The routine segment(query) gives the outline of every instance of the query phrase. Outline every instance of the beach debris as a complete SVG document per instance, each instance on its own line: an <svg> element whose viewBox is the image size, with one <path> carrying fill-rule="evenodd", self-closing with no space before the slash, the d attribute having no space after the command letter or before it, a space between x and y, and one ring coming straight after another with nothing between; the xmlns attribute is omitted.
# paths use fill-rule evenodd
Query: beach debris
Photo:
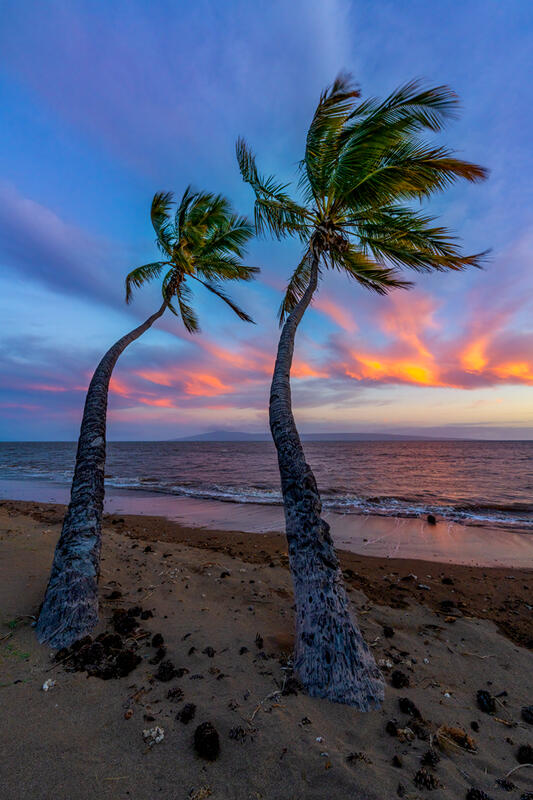
<svg viewBox="0 0 533 800"><path fill-rule="evenodd" d="M429 741L431 737L429 723L424 720L414 718L410 723L410 727L415 734L417 739L424 741Z"/></svg>
<svg viewBox="0 0 533 800"><path fill-rule="evenodd" d="M206 646L202 652L202 653L206 655L210 658L213 658L216 652L211 646Z"/></svg>
<svg viewBox="0 0 533 800"><path fill-rule="evenodd" d="M405 688L409 687L410 682L408 676L403 671L396 669L391 674L391 684L394 688L398 689Z"/></svg>
<svg viewBox="0 0 533 800"><path fill-rule="evenodd" d="M172 702L178 702L182 700L184 695L183 690L179 687L174 687L169 689L167 693L167 698Z"/></svg>
<svg viewBox="0 0 533 800"><path fill-rule="evenodd" d="M88 675L105 680L124 677L130 673L142 660L133 648L125 646L120 635L110 632L103 632L93 641L91 637L87 636L76 642L69 648L64 648L57 652L55 656L56 662L64 664L64 668L68 671L85 671Z"/></svg>
<svg viewBox="0 0 533 800"><path fill-rule="evenodd" d="M165 647L160 647L157 651L155 655L149 660L149 664L156 665L162 661L165 657L167 652Z"/></svg>
<svg viewBox="0 0 533 800"><path fill-rule="evenodd" d="M476 698L477 704L480 710L485 713L489 714L493 714L496 710L496 702L494 697L486 690L481 689L477 691Z"/></svg>
<svg viewBox="0 0 533 800"><path fill-rule="evenodd" d="M54 688L55 684L56 686L56 681L52 679L48 679L43 683L42 687L42 691L47 692Z"/></svg>
<svg viewBox="0 0 533 800"><path fill-rule="evenodd" d="M143 738L145 742L150 748L159 743L163 741L164 737L164 729L158 726L150 729L146 729L142 731Z"/></svg>
<svg viewBox="0 0 533 800"><path fill-rule="evenodd" d="M516 755L516 759L520 765L533 765L533 747L528 744L522 744L518 749Z"/></svg>
<svg viewBox="0 0 533 800"><path fill-rule="evenodd" d="M473 738L466 733L462 728L445 725L441 725L434 734L434 738L441 750L445 751L461 749L473 753L477 751L477 747Z"/></svg>
<svg viewBox="0 0 533 800"><path fill-rule="evenodd" d="M205 800L212 795L212 789L208 786L203 786L196 790L192 788L189 793L189 800Z"/></svg>
<svg viewBox="0 0 533 800"><path fill-rule="evenodd" d="M134 713L134 712L132 708L128 708L125 712L124 715L124 719L128 720L131 719Z"/></svg>
<svg viewBox="0 0 533 800"><path fill-rule="evenodd" d="M354 764L358 762L362 762L368 764L372 764L372 760L362 751L355 751L357 752L352 752L348 754L346 758L346 762L350 764Z"/></svg>
<svg viewBox="0 0 533 800"><path fill-rule="evenodd" d="M435 768L440 761L440 757L436 750L430 748L422 755L421 760L421 764L424 766L429 766Z"/></svg>
<svg viewBox="0 0 533 800"><path fill-rule="evenodd" d="M123 608L119 609L116 609L113 613L111 622L115 631L122 636L127 636L138 628L139 624L134 615L129 615L127 610Z"/></svg>
<svg viewBox="0 0 533 800"><path fill-rule="evenodd" d="M247 731L241 726L236 726L229 731L229 738L236 741L243 743L245 740L247 735Z"/></svg>
<svg viewBox="0 0 533 800"><path fill-rule="evenodd" d="M193 703L186 703L183 707L177 714L176 718L184 724L188 724L194 717L196 713L196 705Z"/></svg>
<svg viewBox="0 0 533 800"><path fill-rule="evenodd" d="M399 728L398 727L396 735L401 743L413 741L415 738L415 734L413 730L409 727Z"/></svg>
<svg viewBox="0 0 533 800"><path fill-rule="evenodd" d="M317 736L315 740L315 741L319 743L323 743L324 741L324 737L320 736Z"/></svg>
<svg viewBox="0 0 533 800"><path fill-rule="evenodd" d="M533 705L529 706L525 706L521 708L521 713L522 720L531 725L533 725Z"/></svg>
<svg viewBox="0 0 533 800"><path fill-rule="evenodd" d="M416 773L413 779L414 784L417 788L431 790L435 790L440 786L440 782L435 775L424 768L420 768Z"/></svg>
<svg viewBox="0 0 533 800"><path fill-rule="evenodd" d="M390 669L393 667L393 663L390 659L386 659L382 658L378 660L378 666L383 669Z"/></svg>
<svg viewBox="0 0 533 800"><path fill-rule="evenodd" d="M430 591L431 587L430 586L426 584L421 583L416 587L420 590Z"/></svg>
<svg viewBox="0 0 533 800"><path fill-rule="evenodd" d="M467 791L466 800L491 800L493 799L482 790L476 788L472 788Z"/></svg>
<svg viewBox="0 0 533 800"><path fill-rule="evenodd" d="M151 642L151 646L154 648L161 648L164 643L164 639L161 633L156 633L153 637Z"/></svg>
<svg viewBox="0 0 533 800"><path fill-rule="evenodd" d="M404 713L417 718L421 719L422 716L419 710L412 700L406 697L399 698L399 709Z"/></svg>
<svg viewBox="0 0 533 800"><path fill-rule="evenodd" d="M299 724L301 725L299 726L306 726L312 724L312 721L306 716L304 717L303 717Z"/></svg>
<svg viewBox="0 0 533 800"><path fill-rule="evenodd" d="M167 682L171 680L177 676L177 671L174 666L173 662L169 660L164 660L160 662L157 672L155 674L156 679L162 682Z"/></svg>
<svg viewBox="0 0 533 800"><path fill-rule="evenodd" d="M393 628L391 626L385 625L383 627L383 636L386 638L391 638L393 637L395 632Z"/></svg>
<svg viewBox="0 0 533 800"><path fill-rule="evenodd" d="M217 758L220 752L220 742L218 733L211 722L207 721L199 725L196 729L194 735L194 749L199 756L208 760L213 761Z"/></svg>
<svg viewBox="0 0 533 800"><path fill-rule="evenodd" d="M505 791L512 791L517 788L513 782L506 778L500 778L496 779L496 783L499 787Z"/></svg>

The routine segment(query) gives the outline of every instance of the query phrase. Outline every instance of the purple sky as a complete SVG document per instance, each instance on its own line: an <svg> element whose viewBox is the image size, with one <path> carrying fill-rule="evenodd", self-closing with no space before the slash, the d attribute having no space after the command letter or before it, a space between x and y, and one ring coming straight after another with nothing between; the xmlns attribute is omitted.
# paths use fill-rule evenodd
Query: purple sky
<svg viewBox="0 0 533 800"><path fill-rule="evenodd" d="M252 196L235 168L234 141L241 133L256 151L261 169L291 181L303 149L306 130L319 94L342 68L353 72L365 95L382 95L414 76L451 85L462 98L463 116L444 133L445 141L492 171L488 183L473 186L459 185L430 205L461 236L468 252L493 248L486 271L423 277L412 292L372 298L338 275L327 274L314 307L307 314L298 337L293 384L296 417L303 431L393 431L504 438L533 438L532 90L529 76L533 46L533 5L520 0L452 2L309 0L259 2L59 1L3 0L0 33L0 293L2 328L0 344L0 437L4 439L76 439L87 382L101 354L121 335L158 307L158 287L142 288L131 308L124 305L123 280L127 271L156 257L148 209L155 190L182 192L187 184L227 194L240 212L251 213ZM299 256L299 244L255 240L247 261L263 268L259 281L234 289L234 296L258 322L252 327L238 321L211 296L196 294L203 333L191 338L170 314L122 356L111 388L109 439L164 439L222 427L266 431L268 387L277 338L276 313L284 284Z"/></svg>

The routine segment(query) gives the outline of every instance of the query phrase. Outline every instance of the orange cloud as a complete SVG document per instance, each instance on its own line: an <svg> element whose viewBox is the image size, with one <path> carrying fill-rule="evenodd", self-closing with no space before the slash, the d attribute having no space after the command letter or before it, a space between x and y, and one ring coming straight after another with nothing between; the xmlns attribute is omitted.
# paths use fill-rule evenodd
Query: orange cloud
<svg viewBox="0 0 533 800"><path fill-rule="evenodd" d="M482 371L488 362L485 354L488 338L489 337L485 336L476 339L468 345L460 357L461 364L467 371L478 372Z"/></svg>
<svg viewBox="0 0 533 800"><path fill-rule="evenodd" d="M137 375L149 381L158 385L166 386L168 387L172 385L172 381L170 375L168 371L146 370L141 370L136 372Z"/></svg>
<svg viewBox="0 0 533 800"><path fill-rule="evenodd" d="M189 379L185 381L185 392L190 395L210 397L228 393L232 391L232 387L225 384L216 376L205 373L201 374L192 374Z"/></svg>
<svg viewBox="0 0 533 800"><path fill-rule="evenodd" d="M168 398L155 398L139 397L139 402L140 402L146 405L157 407L172 408L176 405Z"/></svg>
<svg viewBox="0 0 533 800"><path fill-rule="evenodd" d="M357 330L357 326L351 315L341 306L332 300L324 296L318 296L313 301L313 307L323 313L339 326L347 332L352 333Z"/></svg>
<svg viewBox="0 0 533 800"><path fill-rule="evenodd" d="M132 391L130 387L123 381L118 379L115 377L111 377L109 384L109 389L111 393L119 395L125 397L129 397Z"/></svg>
<svg viewBox="0 0 533 800"><path fill-rule="evenodd" d="M316 369L306 362L299 360L294 360L291 372L292 377L297 378L305 378L309 377L320 378L328 378L328 373Z"/></svg>

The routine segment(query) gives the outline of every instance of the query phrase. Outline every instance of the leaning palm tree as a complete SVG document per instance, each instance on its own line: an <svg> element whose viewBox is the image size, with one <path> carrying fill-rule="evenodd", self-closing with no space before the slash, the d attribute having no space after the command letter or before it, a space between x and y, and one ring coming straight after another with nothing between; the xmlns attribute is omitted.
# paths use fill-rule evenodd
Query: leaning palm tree
<svg viewBox="0 0 533 800"><path fill-rule="evenodd" d="M104 356L95 370L87 393L78 446L70 502L55 553L50 577L37 625L38 639L55 647L68 646L94 627L98 619L98 583L100 559L106 449L106 420L109 383L116 361L127 346L142 335L168 309L180 317L187 331L193 333L199 330L198 319L191 305L190 281L196 281L223 300L243 320L251 322L251 318L226 295L219 282L231 280L250 280L258 269L242 264L245 247L253 232L252 227L245 218L232 212L229 202L222 196L192 191L187 187L175 214L171 216L172 196L169 192L154 195L151 210L151 220L157 236L156 242L163 256L162 260L136 268L126 277L126 301L131 302L132 289L162 275L162 307L141 325L120 339Z"/></svg>
<svg viewBox="0 0 533 800"><path fill-rule="evenodd" d="M321 517L321 501L314 475L306 460L292 412L290 378L296 330L326 270L340 270L364 288L382 295L396 288L407 288L410 284L400 279L398 269L407 267L419 272L458 270L480 264L482 254L463 256L453 235L413 205L446 188L459 178L477 182L485 177L485 169L456 158L448 148L423 141L421 131L438 132L457 109L457 98L448 87L424 88L414 81L396 90L384 101L370 99L362 102L349 75L340 75L320 99L307 135L304 157L300 164L299 199L291 199L287 185L259 174L253 153L241 138L236 144L237 157L242 177L255 191L255 230L278 238L297 236L303 244L303 257L291 276L280 310L281 332L270 393L270 426L278 456L296 611L295 669L308 693L368 710L379 705L383 696L383 679L350 611L328 525Z"/></svg>

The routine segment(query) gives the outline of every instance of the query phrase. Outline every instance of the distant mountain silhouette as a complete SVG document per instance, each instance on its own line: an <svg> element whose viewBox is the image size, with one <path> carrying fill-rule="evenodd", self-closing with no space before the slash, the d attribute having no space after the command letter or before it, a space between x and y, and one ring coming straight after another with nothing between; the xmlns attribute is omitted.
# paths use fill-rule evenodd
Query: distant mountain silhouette
<svg viewBox="0 0 533 800"><path fill-rule="evenodd" d="M438 437L381 433L305 433L300 435L303 441L390 441L397 440L401 441L424 440L430 441ZM234 442L257 441L271 441L270 433L252 433L224 430L220 430L180 438L173 441L188 442Z"/></svg>

